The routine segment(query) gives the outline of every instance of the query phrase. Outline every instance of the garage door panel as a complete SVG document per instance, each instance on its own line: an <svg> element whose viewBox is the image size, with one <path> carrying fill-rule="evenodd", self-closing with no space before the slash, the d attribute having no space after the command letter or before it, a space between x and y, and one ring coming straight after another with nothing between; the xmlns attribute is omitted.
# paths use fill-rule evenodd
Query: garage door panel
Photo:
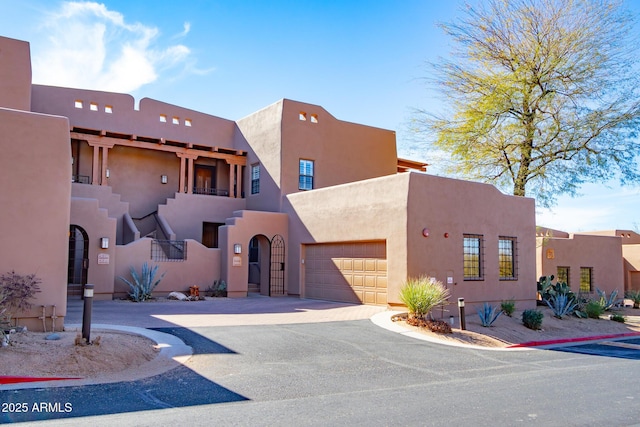
<svg viewBox="0 0 640 427"><path fill-rule="evenodd" d="M376 242L351 242L305 245L305 296L309 298L316 298L346 302L385 305L387 301L387 274L386 243L382 241Z"/></svg>

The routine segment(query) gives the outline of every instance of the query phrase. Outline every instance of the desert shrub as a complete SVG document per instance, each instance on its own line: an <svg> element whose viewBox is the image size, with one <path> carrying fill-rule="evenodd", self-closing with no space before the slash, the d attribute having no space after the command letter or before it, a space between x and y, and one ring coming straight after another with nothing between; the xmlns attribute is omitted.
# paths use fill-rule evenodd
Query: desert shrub
<svg viewBox="0 0 640 427"><path fill-rule="evenodd" d="M633 308L638 309L636 308L640 308L640 290L630 290L625 293L625 297L632 300L633 302Z"/></svg>
<svg viewBox="0 0 640 427"><path fill-rule="evenodd" d="M41 281L35 274L25 275L21 275L11 271L0 276L0 321L9 322L15 313L31 308L32 304L30 301L40 290L39 285Z"/></svg>
<svg viewBox="0 0 640 427"><path fill-rule="evenodd" d="M600 297L599 302L602 307L603 307L604 311L609 311L615 306L619 305L622 301L622 299L617 298L618 293L617 289L612 292L607 298L606 292L598 288L596 288L597 295Z"/></svg>
<svg viewBox="0 0 640 427"><path fill-rule="evenodd" d="M591 318L598 319L604 312L604 308L600 303L599 301L593 300L588 302L585 306L585 311L588 317Z"/></svg>
<svg viewBox="0 0 640 427"><path fill-rule="evenodd" d="M411 316L423 318L429 314L432 309L438 306L447 304L450 294L448 289L439 281L431 277L421 276L419 278L409 278L400 291L400 300L406 305Z"/></svg>
<svg viewBox="0 0 640 427"><path fill-rule="evenodd" d="M529 329L538 330L541 328L542 322L544 315L541 311L528 309L523 312L522 317L523 324Z"/></svg>
<svg viewBox="0 0 640 427"><path fill-rule="evenodd" d="M566 315L572 314L577 306L578 305L575 298L571 297L566 294L557 294L551 296L545 300L546 303L551 309L553 311L554 317L561 319Z"/></svg>
<svg viewBox="0 0 640 427"><path fill-rule="evenodd" d="M610 318L611 320L622 323L625 323L626 319L626 317L622 315L618 314L614 314L610 316Z"/></svg>
<svg viewBox="0 0 640 427"><path fill-rule="evenodd" d="M129 295L132 300L136 302L144 301L150 299L153 291L163 278L166 272L161 275L157 280L155 277L159 267L158 265L151 267L145 262L142 266L140 275L138 274L134 267L130 267L130 271L133 281L132 281L120 276L119 278L129 286L131 291Z"/></svg>
<svg viewBox="0 0 640 427"><path fill-rule="evenodd" d="M502 313L497 306L492 306L486 302L485 302L482 307L477 310L481 323L483 327L490 327L497 319Z"/></svg>
<svg viewBox="0 0 640 427"><path fill-rule="evenodd" d="M501 309L503 313L509 317L511 317L514 312L516 307L515 305L515 301L514 299L511 299L507 300L503 300L501 303Z"/></svg>

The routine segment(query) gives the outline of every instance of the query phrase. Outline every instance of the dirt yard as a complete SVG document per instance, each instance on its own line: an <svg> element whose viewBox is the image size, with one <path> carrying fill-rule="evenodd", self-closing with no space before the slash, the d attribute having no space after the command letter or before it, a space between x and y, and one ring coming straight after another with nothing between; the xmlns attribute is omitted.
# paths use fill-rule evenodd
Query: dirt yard
<svg viewBox="0 0 640 427"><path fill-rule="evenodd" d="M640 332L640 309L625 308L611 313L621 314L626 317L626 323L621 323L609 320L609 311L599 319L582 319L572 316L566 316L561 319L555 318L549 308L538 307L544 314L541 330L536 331L526 328L523 324L521 318L522 313L517 311L510 317L503 314L497 319L491 327L483 327L480 322L479 317L470 313L466 316L466 331L460 331L457 317L454 318L455 322L452 334L437 334L423 328L416 328L403 322L404 326L428 335L432 338L456 343L469 344L486 347L506 347L516 344L537 341L545 341L561 339Z"/></svg>
<svg viewBox="0 0 640 427"><path fill-rule="evenodd" d="M102 332L92 332L91 337L92 341L99 341L99 345L80 346L75 344L78 331L58 332L62 339L53 341L44 339L50 333L22 332L10 334L11 345L0 348L0 376L51 377L71 377L90 378L123 371L124 369L139 367L155 358L158 352L153 341L143 337L114 331Z"/></svg>

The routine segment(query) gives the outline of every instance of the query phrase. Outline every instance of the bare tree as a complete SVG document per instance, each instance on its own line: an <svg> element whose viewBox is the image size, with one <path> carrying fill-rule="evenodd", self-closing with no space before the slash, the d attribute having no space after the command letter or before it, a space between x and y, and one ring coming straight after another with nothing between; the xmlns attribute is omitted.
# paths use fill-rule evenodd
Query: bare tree
<svg viewBox="0 0 640 427"><path fill-rule="evenodd" d="M430 147L447 152L451 160L448 171L471 179L492 183L519 196L532 195L543 205L552 204L558 194L575 193L583 182L602 182L616 177L625 183L639 182L638 159L640 147L636 135L640 121L640 82L637 58L640 54L634 30L635 18L619 0L490 0L476 7L466 5L463 19L440 26L454 41L455 48L449 60L442 59L433 66L434 76L432 80L448 102L450 114L434 115L421 110L417 117L418 129L432 132Z"/></svg>

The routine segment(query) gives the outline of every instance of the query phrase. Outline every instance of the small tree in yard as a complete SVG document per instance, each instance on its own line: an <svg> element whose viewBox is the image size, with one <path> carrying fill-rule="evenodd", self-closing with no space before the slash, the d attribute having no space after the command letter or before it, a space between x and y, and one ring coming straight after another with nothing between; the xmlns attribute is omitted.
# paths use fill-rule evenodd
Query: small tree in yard
<svg viewBox="0 0 640 427"><path fill-rule="evenodd" d="M432 309L438 306L447 304L450 293L448 289L439 281L431 277L421 276L419 278L409 278L400 291L400 299L407 307L410 315L417 318L423 319L430 313Z"/></svg>
<svg viewBox="0 0 640 427"><path fill-rule="evenodd" d="M35 274L25 275L21 275L11 271L0 276L0 322L10 325L11 317L20 312L31 308L32 304L30 301L40 290L39 285L41 281Z"/></svg>

